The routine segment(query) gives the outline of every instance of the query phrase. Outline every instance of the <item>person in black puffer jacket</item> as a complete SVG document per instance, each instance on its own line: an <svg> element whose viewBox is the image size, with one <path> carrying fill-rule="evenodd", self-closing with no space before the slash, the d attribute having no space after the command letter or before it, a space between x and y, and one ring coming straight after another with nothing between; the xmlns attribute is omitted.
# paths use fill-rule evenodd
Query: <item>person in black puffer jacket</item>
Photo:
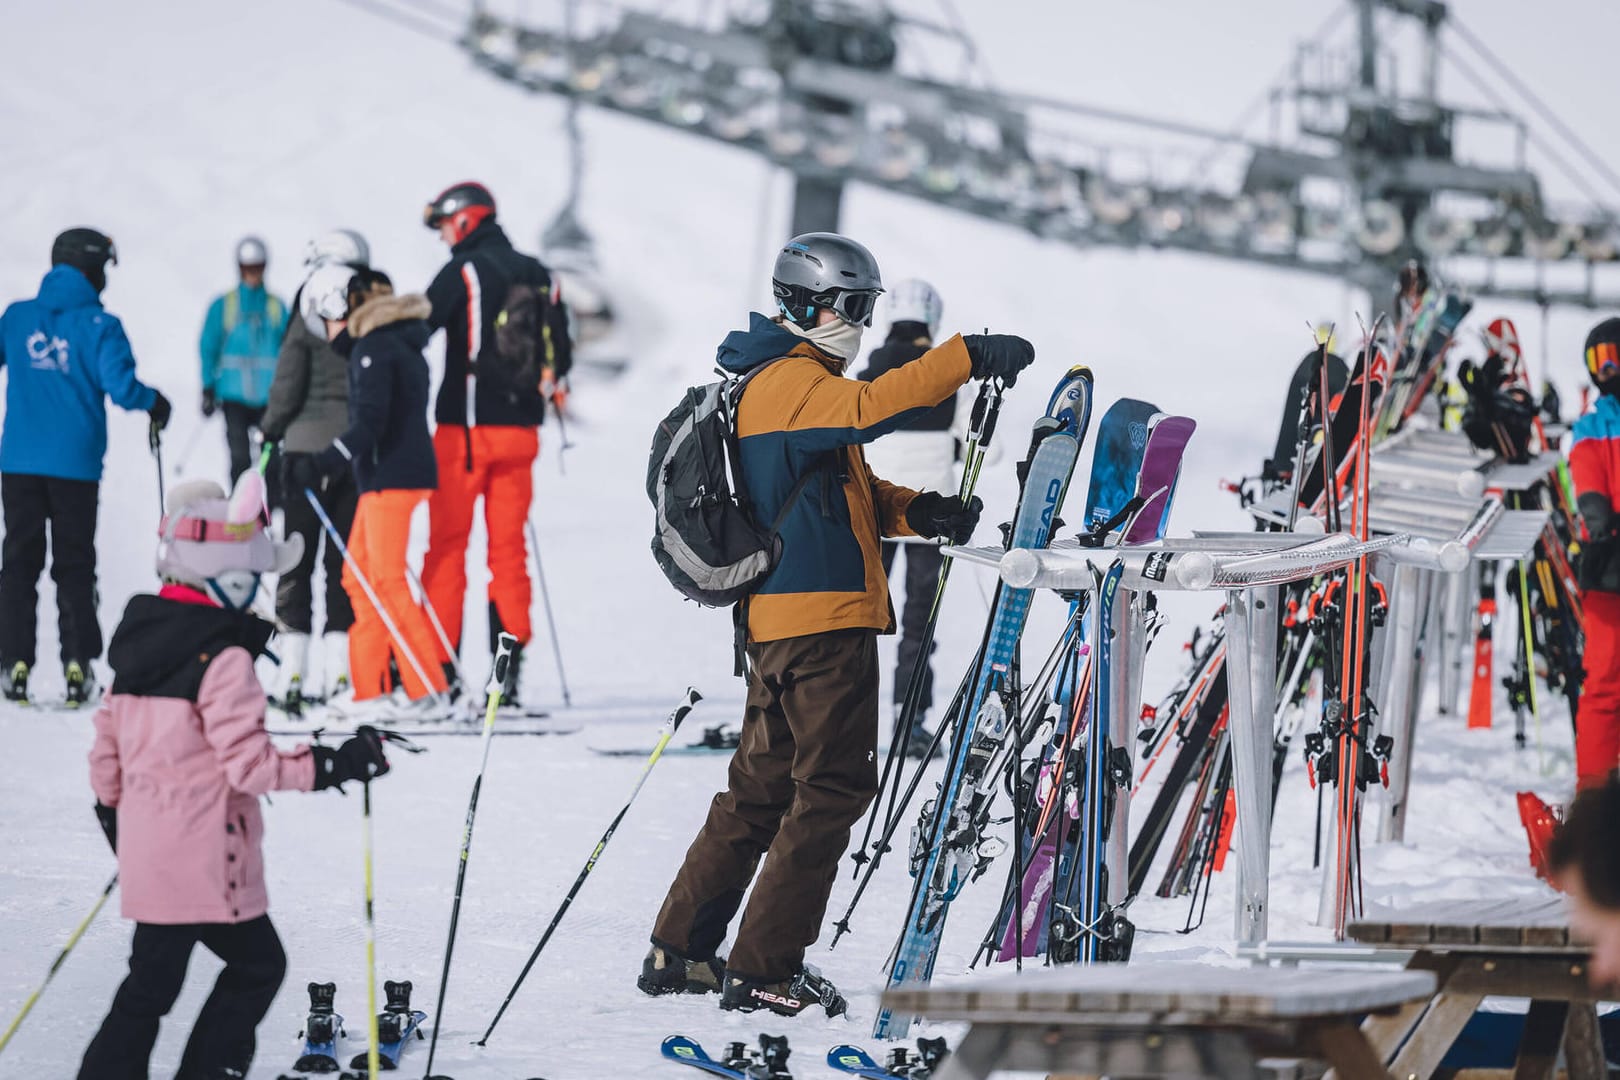
<svg viewBox="0 0 1620 1080"><path fill-rule="evenodd" d="M959 485L957 465L961 444L957 434L957 399L954 395L922 413L916 421L865 448L874 473L904 486L922 490L953 492ZM943 558L937 545L884 540L881 547L883 568L890 580L898 552L905 550L906 573L899 645L892 694L897 723L923 648ZM930 349L942 315L942 301L931 285L919 279L897 283L887 296L891 323L886 341L870 355L866 367L855 377L867 382L919 358ZM934 738L921 721L933 704L932 641L922 662L917 710L906 749L915 757L924 754Z"/></svg>
<svg viewBox="0 0 1620 1080"><path fill-rule="evenodd" d="M434 661L436 642L428 618L411 594L407 576L407 552L411 515L437 486L437 468L427 421L430 378L422 350L429 338L429 302L421 295L394 296L386 274L339 265L318 269L305 286L335 348L349 357L349 428L323 450L288 466L288 481L294 492L313 492L351 467L360 495L348 545L352 559L344 572L344 584L356 612L350 636L350 667L356 710L381 719L399 719L402 712L391 707L389 661L394 659L410 704L404 716L432 712L448 684ZM395 637L367 594L368 583L400 634Z"/></svg>

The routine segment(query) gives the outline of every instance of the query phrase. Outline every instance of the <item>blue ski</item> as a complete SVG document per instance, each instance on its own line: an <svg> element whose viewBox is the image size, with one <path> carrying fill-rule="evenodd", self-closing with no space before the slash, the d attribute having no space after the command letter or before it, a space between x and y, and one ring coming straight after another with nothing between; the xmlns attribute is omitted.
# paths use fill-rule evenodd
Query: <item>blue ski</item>
<svg viewBox="0 0 1620 1080"><path fill-rule="evenodd" d="M344 1036L343 1017L334 1011L335 983L308 983L310 1010L301 1036L305 1039L303 1050L293 1067L295 1072L320 1073L336 1072L341 1068L337 1058L337 1041Z"/></svg>
<svg viewBox="0 0 1620 1080"><path fill-rule="evenodd" d="M398 1068L401 1055L412 1037L423 1039L421 1025L428 1017L423 1010L413 1010L410 1006L411 982L407 980L402 982L388 981L384 984L386 999L385 1009L377 1016L377 1047L380 1069L390 1071ZM364 1071L369 1068L369 1052L361 1052L352 1059L349 1068Z"/></svg>
<svg viewBox="0 0 1620 1080"><path fill-rule="evenodd" d="M700 1069L713 1075L745 1080L791 1080L785 1065L790 1054L785 1036L772 1036L761 1034L759 1050L751 1049L741 1042L728 1043L726 1060L720 1061L710 1057L699 1043L685 1035L670 1035L661 1043L661 1055L666 1059Z"/></svg>
<svg viewBox="0 0 1620 1080"><path fill-rule="evenodd" d="M944 1038L919 1040L919 1052L913 1053L903 1046L891 1049L887 1063L881 1065L861 1048L848 1044L841 1044L829 1050L826 1059L828 1066L837 1071L874 1080L927 1080L939 1066L947 1054Z"/></svg>
<svg viewBox="0 0 1620 1080"><path fill-rule="evenodd" d="M945 777L931 810L926 807L914 833L912 870L916 878L905 924L895 948L887 985L921 984L930 981L950 903L983 865L986 857L979 851L978 807L974 799L980 775L1011 723L1003 702L1033 591L1001 586L996 591L991 630L955 735ZM1054 520L1060 512L1089 415L1091 378L1088 370L1078 367L1067 374L1050 401L1051 414L1039 420L1011 536L1012 547L1043 548L1049 540ZM873 1027L874 1038L899 1038L908 1031L911 1018L881 1009Z"/></svg>

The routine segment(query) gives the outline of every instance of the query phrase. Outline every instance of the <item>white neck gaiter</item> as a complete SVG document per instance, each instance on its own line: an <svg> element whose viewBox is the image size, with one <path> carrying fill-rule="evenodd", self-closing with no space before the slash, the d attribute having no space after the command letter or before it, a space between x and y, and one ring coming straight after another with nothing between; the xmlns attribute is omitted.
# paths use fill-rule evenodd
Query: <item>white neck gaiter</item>
<svg viewBox="0 0 1620 1080"><path fill-rule="evenodd" d="M828 323L808 330L801 328L788 319L780 318L780 324L796 334L808 340L827 353L843 360L847 365L859 352L864 328L860 325L848 323L841 319L835 319Z"/></svg>

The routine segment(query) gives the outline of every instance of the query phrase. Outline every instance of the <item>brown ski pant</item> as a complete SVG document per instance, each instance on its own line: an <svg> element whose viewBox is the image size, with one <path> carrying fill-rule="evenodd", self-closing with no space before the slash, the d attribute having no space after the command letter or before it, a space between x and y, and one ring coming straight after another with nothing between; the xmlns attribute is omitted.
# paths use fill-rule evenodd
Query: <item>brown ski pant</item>
<svg viewBox="0 0 1620 1080"><path fill-rule="evenodd" d="M848 843L851 828L868 807L877 790L876 750L879 680L875 631L852 628L747 646L752 665L740 742L729 767L728 790L715 795L706 821L689 850L657 918L652 941L688 959L705 961L716 954L756 872L760 871L726 964L729 971L765 981L787 979L801 968L806 948L817 939L838 865Z"/></svg>

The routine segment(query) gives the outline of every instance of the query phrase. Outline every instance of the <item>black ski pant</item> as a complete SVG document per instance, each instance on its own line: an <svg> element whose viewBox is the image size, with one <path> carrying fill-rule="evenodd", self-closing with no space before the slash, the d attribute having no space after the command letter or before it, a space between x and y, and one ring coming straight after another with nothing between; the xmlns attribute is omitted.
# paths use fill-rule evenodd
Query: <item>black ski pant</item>
<svg viewBox="0 0 1620 1080"><path fill-rule="evenodd" d="M295 491L283 482L286 492L284 527L289 537L295 533L303 537L304 549L300 563L278 581L276 604L278 618L292 631L307 634L312 632L313 577L317 560L325 569L325 633L348 632L354 620L351 602L342 584L343 561L340 549L330 538L302 490ZM347 542L353 523L358 497L357 487L351 471L346 469L316 495L340 536ZM282 478L294 459L309 455L293 453L282 455Z"/></svg>
<svg viewBox="0 0 1620 1080"><path fill-rule="evenodd" d="M939 547L932 544L900 543L885 540L880 548L885 575L891 575L897 552L904 547L906 564L904 601L901 618L901 639L899 645L892 699L897 707L905 700L918 657L921 652L944 558ZM936 643L928 641L929 659L924 661L917 715L919 719L932 707L934 676L931 659Z"/></svg>
<svg viewBox="0 0 1620 1080"><path fill-rule="evenodd" d="M265 411L265 406L252 406L239 402L226 400L220 404L225 420L227 445L229 454L232 485L246 471L253 466L249 430L259 424Z"/></svg>
<svg viewBox="0 0 1620 1080"><path fill-rule="evenodd" d="M56 587L61 659L85 663L102 655L103 641L98 618L95 539L99 500L99 483L30 474L7 473L0 477L0 503L3 507L5 534L0 550L0 661L8 667L20 659L32 667L36 662L38 581L44 570L49 545L52 578Z"/></svg>
<svg viewBox="0 0 1620 1080"><path fill-rule="evenodd" d="M691 960L714 958L752 880L753 890L726 963L727 970L767 982L789 978L802 968L805 951L818 938L829 895L854 822L864 813L877 791L876 754L879 680L875 631L846 629L747 646L752 664L740 741L729 768L727 790L715 795L706 821L689 850L656 920L652 940Z"/></svg>
<svg viewBox="0 0 1620 1080"><path fill-rule="evenodd" d="M238 924L194 924L176 925L136 924L129 964L129 974L118 989L111 1009L83 1058L78 1080L147 1080L150 1057L162 1018L169 1012L181 991L191 953L199 942L226 963L194 1024L175 1080L212 1080L225 1075L246 1075L255 1054L257 1026L268 1010L282 982L286 966L285 952L268 915Z"/></svg>

